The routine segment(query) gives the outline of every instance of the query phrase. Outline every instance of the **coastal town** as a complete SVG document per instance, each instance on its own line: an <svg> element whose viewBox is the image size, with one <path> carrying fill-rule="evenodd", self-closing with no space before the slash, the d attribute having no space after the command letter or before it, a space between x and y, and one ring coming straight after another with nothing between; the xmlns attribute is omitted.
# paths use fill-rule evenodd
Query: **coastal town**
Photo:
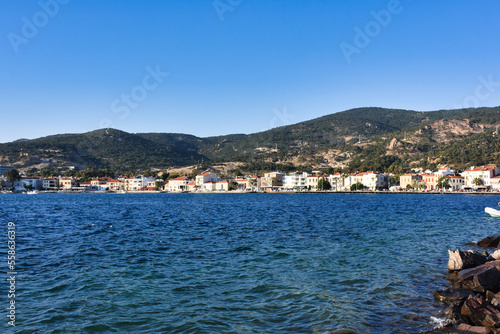
<svg viewBox="0 0 500 334"><path fill-rule="evenodd" d="M20 174L11 166L0 166L0 189L5 192L123 192L245 192L322 192L379 191L404 192L408 191L427 192L500 192L500 168L495 165L474 166L461 171L455 171L447 167L442 167L435 171L426 171L397 175L372 171L351 173L339 173L329 174L321 170L315 170L310 173L306 172L283 173L278 171L264 173L260 175L229 177L222 177L211 171L207 171L191 177L175 175L171 178L164 178L139 175L132 177L105 177L95 178L90 181L68 176L46 177ZM13 178L8 174L16 174Z"/></svg>

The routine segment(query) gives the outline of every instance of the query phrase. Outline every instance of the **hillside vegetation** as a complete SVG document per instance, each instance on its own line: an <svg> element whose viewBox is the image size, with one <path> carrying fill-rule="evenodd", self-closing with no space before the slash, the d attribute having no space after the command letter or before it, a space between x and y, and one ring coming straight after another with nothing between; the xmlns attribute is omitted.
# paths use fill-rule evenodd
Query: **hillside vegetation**
<svg viewBox="0 0 500 334"><path fill-rule="evenodd" d="M240 134L203 138L185 134L161 133L144 133L132 134L113 129L103 129L81 134L64 134L0 144L0 164L22 167L41 166L48 164L59 166L75 165L81 168L91 167L113 169L119 171L141 170L154 168L161 169L179 166L233 162L242 162L242 170L253 171L278 168L286 170L307 169L330 166L352 170L374 170L400 172L415 168L431 168L440 165L448 165L458 168L489 163L500 163L500 139L496 132L496 126L500 124L500 107L424 112L378 108L358 108L332 114L308 121L281 127L250 135Z"/></svg>

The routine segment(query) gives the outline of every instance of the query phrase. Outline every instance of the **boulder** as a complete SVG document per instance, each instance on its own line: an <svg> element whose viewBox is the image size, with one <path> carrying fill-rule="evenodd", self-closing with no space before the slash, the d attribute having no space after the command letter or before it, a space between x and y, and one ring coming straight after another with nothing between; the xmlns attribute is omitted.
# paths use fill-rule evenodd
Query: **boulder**
<svg viewBox="0 0 500 334"><path fill-rule="evenodd" d="M491 254L491 257L496 260L500 260L500 249L497 250Z"/></svg>
<svg viewBox="0 0 500 334"><path fill-rule="evenodd" d="M446 318L446 322L449 324L454 324L464 322L464 323L468 321L469 319L461 314L461 309L463 305L464 301L462 300L458 300L451 303L446 310L444 310L443 314L444 314Z"/></svg>
<svg viewBox="0 0 500 334"><path fill-rule="evenodd" d="M472 326L464 323L457 325L456 329L462 332L468 333L481 334L493 334L493 331L490 329L485 327L479 326Z"/></svg>
<svg viewBox="0 0 500 334"><path fill-rule="evenodd" d="M483 264L487 262L488 258L487 257L472 250L465 251L455 250L457 251L448 250L449 253L448 270L452 271L473 268Z"/></svg>
<svg viewBox="0 0 500 334"><path fill-rule="evenodd" d="M478 246L488 248L496 248L499 246L500 240L500 236L494 236L490 237L487 237L482 240L478 242Z"/></svg>
<svg viewBox="0 0 500 334"><path fill-rule="evenodd" d="M470 296L464 303L461 310L461 314L468 317L473 324L490 328L500 328L500 311L492 305L485 299L481 296L476 297Z"/></svg>
<svg viewBox="0 0 500 334"><path fill-rule="evenodd" d="M500 271L496 265L498 261L493 261L486 264L484 264L475 268L467 269L461 271L458 276L459 281L467 288L473 291L484 293L488 290L494 291L498 291L500 280Z"/></svg>
<svg viewBox="0 0 500 334"><path fill-rule="evenodd" d="M447 290L442 290L434 292L434 297L439 300L445 302L453 302L459 300L463 300L467 298L469 294L466 293L462 291L454 289L445 289Z"/></svg>

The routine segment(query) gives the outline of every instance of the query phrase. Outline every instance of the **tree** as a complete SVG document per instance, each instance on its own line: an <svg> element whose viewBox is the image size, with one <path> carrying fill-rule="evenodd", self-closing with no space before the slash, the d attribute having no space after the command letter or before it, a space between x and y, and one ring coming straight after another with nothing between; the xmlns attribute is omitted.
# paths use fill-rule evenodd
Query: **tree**
<svg viewBox="0 0 500 334"><path fill-rule="evenodd" d="M331 185L328 180L321 178L318 181L317 189L320 190L329 190L331 189Z"/></svg>
<svg viewBox="0 0 500 334"><path fill-rule="evenodd" d="M364 185L362 183L358 182L358 183L351 185L351 191L359 190L363 190L364 189Z"/></svg>
<svg viewBox="0 0 500 334"><path fill-rule="evenodd" d="M13 182L20 180L21 178L19 173L17 169L11 169L5 172L5 176L7 177L7 180L13 184L15 183Z"/></svg>
<svg viewBox="0 0 500 334"><path fill-rule="evenodd" d="M162 187L163 183L159 182L160 181L155 181L155 190L158 190Z"/></svg>
<svg viewBox="0 0 500 334"><path fill-rule="evenodd" d="M445 176L441 176L438 180L436 184L436 187L442 189L450 189L451 187L450 183L449 182L449 178L448 178Z"/></svg>
<svg viewBox="0 0 500 334"><path fill-rule="evenodd" d="M400 184L400 175L395 175L390 177L390 184L393 185Z"/></svg>
<svg viewBox="0 0 500 334"><path fill-rule="evenodd" d="M235 181L230 181L228 186L228 190L236 190L238 187L238 183Z"/></svg>
<svg viewBox="0 0 500 334"><path fill-rule="evenodd" d="M472 183L476 186L480 186L484 185L484 183L483 179L476 177L477 178L473 179Z"/></svg>

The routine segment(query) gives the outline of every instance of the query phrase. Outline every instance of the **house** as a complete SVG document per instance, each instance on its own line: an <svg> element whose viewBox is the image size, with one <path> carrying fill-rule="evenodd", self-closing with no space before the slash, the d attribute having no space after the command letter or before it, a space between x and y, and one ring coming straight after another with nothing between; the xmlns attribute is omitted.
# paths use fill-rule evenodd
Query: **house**
<svg viewBox="0 0 500 334"><path fill-rule="evenodd" d="M218 177L213 173L206 172L196 176L196 185L200 188L202 188L204 183L210 182L214 183L218 181Z"/></svg>
<svg viewBox="0 0 500 334"><path fill-rule="evenodd" d="M437 180L439 180L440 177L451 175L455 175L455 171L447 167L441 167L443 168L439 168L439 169L436 173L435 171L436 179Z"/></svg>
<svg viewBox="0 0 500 334"><path fill-rule="evenodd" d="M436 174L432 173L423 173L425 174L421 174L422 181L426 190L431 191L436 189L437 179L437 178Z"/></svg>
<svg viewBox="0 0 500 334"><path fill-rule="evenodd" d="M249 189L249 181L247 179L241 178L239 178L234 181L238 184L237 189L241 191L245 191Z"/></svg>
<svg viewBox="0 0 500 334"><path fill-rule="evenodd" d="M181 176L176 178L169 180L165 186L165 190L174 192L187 191L188 189L188 184L192 181L188 178L184 176Z"/></svg>
<svg viewBox="0 0 500 334"><path fill-rule="evenodd" d="M106 191L108 188L107 183L107 179L94 179L92 180L91 181L91 191Z"/></svg>
<svg viewBox="0 0 500 334"><path fill-rule="evenodd" d="M91 191L92 189L91 182L89 181L87 182L81 182L80 184L80 188L83 190L87 191Z"/></svg>
<svg viewBox="0 0 500 334"><path fill-rule="evenodd" d="M317 190L318 183L319 179L319 176L314 174L315 175L311 175L307 176L307 188L311 190Z"/></svg>
<svg viewBox="0 0 500 334"><path fill-rule="evenodd" d="M202 189L204 191L212 191L216 190L216 182L212 182L211 181L203 183L201 190Z"/></svg>
<svg viewBox="0 0 500 334"><path fill-rule="evenodd" d="M142 175L139 175L133 178L129 178L125 179L125 190L130 191L134 191L143 190L147 188L148 182L154 181L154 179L152 178L146 177Z"/></svg>
<svg viewBox="0 0 500 334"><path fill-rule="evenodd" d="M42 180L42 188L46 190L57 190L59 186L59 179L57 178L47 178Z"/></svg>
<svg viewBox="0 0 500 334"><path fill-rule="evenodd" d="M120 180L114 179L108 179L106 185L109 191L118 191L123 190L123 184Z"/></svg>
<svg viewBox="0 0 500 334"><path fill-rule="evenodd" d="M72 190L75 186L76 188L77 184L76 181L72 178L61 178L59 181L60 188L62 188L62 190Z"/></svg>
<svg viewBox="0 0 500 334"><path fill-rule="evenodd" d="M337 173L328 176L328 180L331 186L331 189L335 191L337 191L341 190L344 184L344 180L341 173L337 172Z"/></svg>
<svg viewBox="0 0 500 334"><path fill-rule="evenodd" d="M21 180L22 185L18 185L21 186L18 188L24 188L18 190L22 190L29 189L38 190L42 189L43 184L43 180L42 177L32 177L22 176L20 182Z"/></svg>
<svg viewBox="0 0 500 334"><path fill-rule="evenodd" d="M220 191L229 191L229 181L227 180L222 180L218 182L216 182L215 186L215 190Z"/></svg>
<svg viewBox="0 0 500 334"><path fill-rule="evenodd" d="M460 176L450 175L446 175L446 177L451 188L448 190L454 191L458 191L462 190L465 183L464 177Z"/></svg>
<svg viewBox="0 0 500 334"><path fill-rule="evenodd" d="M196 191L196 183L197 182L193 181L187 184L187 190L191 192Z"/></svg>
<svg viewBox="0 0 500 334"><path fill-rule="evenodd" d="M283 178L284 174L280 172L271 172L269 173L264 173L264 175L261 180L261 186L265 191L269 191L283 186Z"/></svg>
<svg viewBox="0 0 500 334"><path fill-rule="evenodd" d="M355 174L351 174L347 175L344 179L344 184L343 189L346 190L350 190L352 185L360 183L362 183L363 179L363 173L357 173Z"/></svg>
<svg viewBox="0 0 500 334"><path fill-rule="evenodd" d="M386 188L388 184L388 179L382 174L377 172L369 171L368 172L362 173L362 178L361 182L365 188L367 188L373 191L380 190Z"/></svg>
<svg viewBox="0 0 500 334"><path fill-rule="evenodd" d="M465 180L464 188L470 188L474 189L481 188L487 188L491 187L491 179L500 174L500 169L493 165L486 166L472 167L464 171L461 175Z"/></svg>
<svg viewBox="0 0 500 334"><path fill-rule="evenodd" d="M297 173L292 173L283 176L283 188L290 189L306 189L307 187L307 177L310 175L306 172L302 172L304 173L295 172Z"/></svg>
<svg viewBox="0 0 500 334"><path fill-rule="evenodd" d="M408 187L412 187L416 184L420 182L422 179L421 175L415 174L406 174L400 176L400 187L403 189L407 189Z"/></svg>
<svg viewBox="0 0 500 334"><path fill-rule="evenodd" d="M250 176L252 177L248 178L248 190L253 191L259 191L261 188L261 179L263 179L259 176Z"/></svg>
<svg viewBox="0 0 500 334"><path fill-rule="evenodd" d="M491 189L495 191L500 191L500 174L499 176L495 176L495 177L490 179Z"/></svg>

